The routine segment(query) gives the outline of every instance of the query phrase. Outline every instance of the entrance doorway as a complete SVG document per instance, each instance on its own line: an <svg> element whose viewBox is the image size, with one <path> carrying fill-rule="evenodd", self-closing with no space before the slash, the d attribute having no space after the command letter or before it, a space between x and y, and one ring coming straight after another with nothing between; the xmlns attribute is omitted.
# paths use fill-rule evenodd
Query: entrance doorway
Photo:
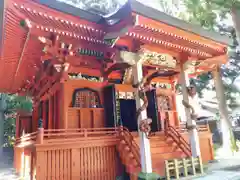
<svg viewBox="0 0 240 180"><path fill-rule="evenodd" d="M138 128L136 113L136 104L135 100L131 99L120 99L120 115L122 123L123 126L127 128L130 132L132 131L136 131L138 130L137 126Z"/></svg>

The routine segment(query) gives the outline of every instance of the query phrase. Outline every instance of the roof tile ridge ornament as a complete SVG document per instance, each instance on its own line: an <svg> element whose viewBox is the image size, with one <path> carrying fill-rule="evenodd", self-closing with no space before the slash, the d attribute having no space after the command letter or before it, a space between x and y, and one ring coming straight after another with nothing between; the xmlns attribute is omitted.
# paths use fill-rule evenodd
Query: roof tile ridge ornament
<svg viewBox="0 0 240 180"><path fill-rule="evenodd" d="M110 32L106 33L104 37L104 41L111 41L112 47L114 47L114 46L120 38L127 35L134 27L138 25L139 20L138 19L139 16L137 15L135 16L131 16L132 18L132 23L127 25L123 27L119 30L118 31Z"/></svg>

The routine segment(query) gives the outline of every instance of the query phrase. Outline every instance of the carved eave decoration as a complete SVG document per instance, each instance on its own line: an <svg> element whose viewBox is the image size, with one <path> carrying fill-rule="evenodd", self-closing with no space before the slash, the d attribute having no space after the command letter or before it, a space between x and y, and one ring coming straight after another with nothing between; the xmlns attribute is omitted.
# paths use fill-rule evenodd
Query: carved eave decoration
<svg viewBox="0 0 240 180"><path fill-rule="evenodd" d="M192 74L196 72L198 64L199 65L200 64L199 61L194 60L192 61L187 61L184 65L184 67L189 74Z"/></svg>
<svg viewBox="0 0 240 180"><path fill-rule="evenodd" d="M152 65L169 67L170 68L176 68L177 64L177 61L171 56L167 54L162 54L154 52L143 50L139 51L141 52L136 53L125 51L121 51L117 52L120 54L116 55L117 58L115 60L116 63L120 63L124 62L130 64L128 65L133 65L139 62Z"/></svg>
<svg viewBox="0 0 240 180"><path fill-rule="evenodd" d="M85 80L95 82L103 82L103 77L89 76L85 75L81 73L69 73L68 75L69 79L74 80Z"/></svg>
<svg viewBox="0 0 240 180"><path fill-rule="evenodd" d="M163 66L167 68L176 68L177 64L177 61L173 58L175 57L173 57L168 54L162 54L154 52L148 51L144 51L141 55L141 57L142 61L146 64L158 66Z"/></svg>

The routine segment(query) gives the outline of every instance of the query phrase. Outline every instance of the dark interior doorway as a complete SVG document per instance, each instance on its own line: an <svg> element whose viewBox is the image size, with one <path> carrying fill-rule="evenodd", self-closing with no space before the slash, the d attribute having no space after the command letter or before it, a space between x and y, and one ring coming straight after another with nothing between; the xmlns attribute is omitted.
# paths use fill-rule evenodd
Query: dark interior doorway
<svg viewBox="0 0 240 180"><path fill-rule="evenodd" d="M128 128L130 132L131 131L137 131L138 127L137 129L138 124L137 126L136 108L136 104L135 100L131 99L120 99L120 113L122 124L123 126Z"/></svg>

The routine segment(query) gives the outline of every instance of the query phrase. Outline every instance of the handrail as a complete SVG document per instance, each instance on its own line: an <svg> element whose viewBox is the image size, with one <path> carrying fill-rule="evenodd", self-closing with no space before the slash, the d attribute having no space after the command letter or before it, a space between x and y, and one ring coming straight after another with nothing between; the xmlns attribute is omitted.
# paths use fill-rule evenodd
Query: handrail
<svg viewBox="0 0 240 180"><path fill-rule="evenodd" d="M197 131L200 132L210 132L209 125L210 124L206 124L202 125L196 125L197 127ZM188 131L186 127L186 123L182 124L179 125L181 126L176 127L177 130L181 132L187 132Z"/></svg>
<svg viewBox="0 0 240 180"><path fill-rule="evenodd" d="M177 142L178 147L188 156L191 156L191 149L189 144L176 129L170 125L168 125L165 132L166 134L166 136L170 136L173 140L176 144ZM181 144L184 146L183 148L181 145Z"/></svg>
<svg viewBox="0 0 240 180"><path fill-rule="evenodd" d="M29 133L24 135L19 138L18 137L15 141L15 145L24 144L22 145L29 143L33 142L31 141L35 142L37 139L38 132L32 132L34 133Z"/></svg>
<svg viewBox="0 0 240 180"><path fill-rule="evenodd" d="M79 131L77 132L82 131L97 131L95 130L101 131L99 130L105 131L110 130L114 130L118 131L118 128L74 128L70 129L44 129L44 132L59 132L63 131L65 132L76 131L74 132Z"/></svg>
<svg viewBox="0 0 240 180"><path fill-rule="evenodd" d="M121 137L123 141L124 140L128 145L135 158L136 162L137 160L138 165L141 165L140 156L140 149L138 145L135 141L133 136L132 135L126 127L121 127L119 129L120 131L119 136L120 134L120 139Z"/></svg>
<svg viewBox="0 0 240 180"><path fill-rule="evenodd" d="M65 140L74 139L78 140L84 137L84 139L88 139L90 138L95 139L100 137L104 135L106 136L113 135L117 135L118 131L118 128L78 128L74 129L48 129L44 130L43 139L46 143L50 143L57 142Z"/></svg>
<svg viewBox="0 0 240 180"><path fill-rule="evenodd" d="M30 133L22 136L21 137L16 139L15 141L15 145L19 145L19 144L24 146L29 143L36 143L40 144L47 143L52 143L64 141L72 139L79 140L84 137L84 140L86 137L89 141L89 138L96 139L101 136L106 135L104 136L114 137L111 135L117 135L119 131L119 128L86 128L66 129L47 129L39 128L37 132Z"/></svg>

